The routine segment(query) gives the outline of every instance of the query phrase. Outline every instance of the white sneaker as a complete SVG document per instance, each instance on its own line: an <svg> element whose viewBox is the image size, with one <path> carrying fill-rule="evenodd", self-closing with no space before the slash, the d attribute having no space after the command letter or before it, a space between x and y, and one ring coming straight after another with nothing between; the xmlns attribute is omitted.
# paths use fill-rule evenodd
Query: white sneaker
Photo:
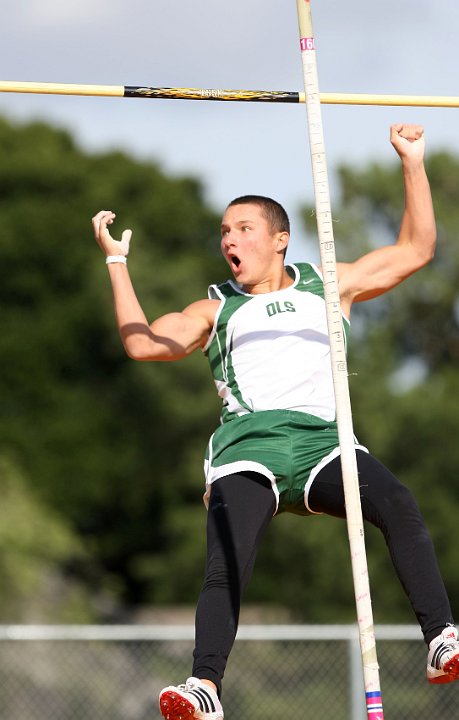
<svg viewBox="0 0 459 720"><path fill-rule="evenodd" d="M176 686L169 686L163 689L159 695L159 705L161 713L166 720L189 720L193 718L197 720L223 720L224 713L216 692L208 685L197 678L191 677L183 684Z"/></svg>
<svg viewBox="0 0 459 720"><path fill-rule="evenodd" d="M442 684L451 682L459 679L459 653L458 630L453 626L447 626L440 635L435 638L430 642L427 663L427 678L430 683L437 684Z"/></svg>

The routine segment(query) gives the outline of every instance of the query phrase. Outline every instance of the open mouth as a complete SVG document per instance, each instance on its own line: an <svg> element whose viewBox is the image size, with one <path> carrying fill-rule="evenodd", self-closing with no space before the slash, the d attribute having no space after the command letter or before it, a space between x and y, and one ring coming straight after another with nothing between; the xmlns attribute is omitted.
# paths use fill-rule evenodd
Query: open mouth
<svg viewBox="0 0 459 720"><path fill-rule="evenodd" d="M239 258L240 257L238 257L234 255L228 255L231 267L233 270L239 268L241 262Z"/></svg>

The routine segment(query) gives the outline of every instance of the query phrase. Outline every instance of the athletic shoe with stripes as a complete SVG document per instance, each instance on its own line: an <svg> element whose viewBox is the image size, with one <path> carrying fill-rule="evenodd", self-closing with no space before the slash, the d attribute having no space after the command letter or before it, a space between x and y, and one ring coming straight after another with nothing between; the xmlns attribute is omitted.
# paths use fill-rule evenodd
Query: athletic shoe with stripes
<svg viewBox="0 0 459 720"><path fill-rule="evenodd" d="M189 677L185 683L177 686L168 686L161 691L159 697L159 705L161 713L166 720L189 720L193 718L197 720L222 720L224 716L223 710L216 692L208 685L193 677Z"/></svg>
<svg viewBox="0 0 459 720"><path fill-rule="evenodd" d="M440 635L435 638L430 642L427 663L427 678L430 683L437 684L442 684L451 682L459 679L459 653L458 630L453 626L447 626Z"/></svg>

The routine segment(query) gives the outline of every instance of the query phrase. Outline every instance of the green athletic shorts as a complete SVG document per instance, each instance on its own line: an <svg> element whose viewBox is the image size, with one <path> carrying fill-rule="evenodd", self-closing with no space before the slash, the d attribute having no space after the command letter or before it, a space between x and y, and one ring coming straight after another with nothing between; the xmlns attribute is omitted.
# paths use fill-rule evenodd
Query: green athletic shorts
<svg viewBox="0 0 459 720"><path fill-rule="evenodd" d="M309 488L320 469L339 454L339 445L337 424L302 412L287 410L272 410L250 413L234 419L220 426L212 436L209 442L204 463L208 497L212 482L221 477L239 472L250 471L258 472L270 479L277 501L277 513L286 511L302 515L312 514L307 502ZM355 446L366 451L360 444Z"/></svg>

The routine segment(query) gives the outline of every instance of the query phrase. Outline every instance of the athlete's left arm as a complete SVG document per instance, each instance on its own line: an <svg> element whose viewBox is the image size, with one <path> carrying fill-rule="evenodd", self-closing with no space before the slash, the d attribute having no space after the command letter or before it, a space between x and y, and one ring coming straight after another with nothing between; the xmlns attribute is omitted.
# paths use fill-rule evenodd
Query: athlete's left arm
<svg viewBox="0 0 459 720"><path fill-rule="evenodd" d="M401 160L405 192L405 206L398 237L394 245L382 247L363 256L353 263L339 263L337 268L339 288L342 305L345 312L350 310L352 303L366 300L379 296L397 285L410 275L420 269L430 261L434 254L436 235L435 219L430 188L424 165L424 152L425 148L424 133L422 126L397 124L391 127L390 139Z"/></svg>

